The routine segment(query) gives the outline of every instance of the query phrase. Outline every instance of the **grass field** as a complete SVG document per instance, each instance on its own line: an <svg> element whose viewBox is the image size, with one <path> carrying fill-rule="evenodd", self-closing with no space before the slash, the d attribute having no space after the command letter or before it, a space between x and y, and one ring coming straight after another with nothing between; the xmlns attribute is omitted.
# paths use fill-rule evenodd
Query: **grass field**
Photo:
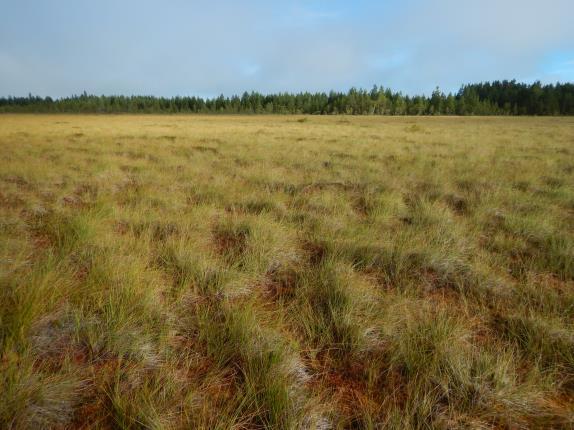
<svg viewBox="0 0 574 430"><path fill-rule="evenodd" d="M0 428L292 429L569 428L574 427L574 118L453 118L241 116L34 116L2 115L0 123Z"/></svg>

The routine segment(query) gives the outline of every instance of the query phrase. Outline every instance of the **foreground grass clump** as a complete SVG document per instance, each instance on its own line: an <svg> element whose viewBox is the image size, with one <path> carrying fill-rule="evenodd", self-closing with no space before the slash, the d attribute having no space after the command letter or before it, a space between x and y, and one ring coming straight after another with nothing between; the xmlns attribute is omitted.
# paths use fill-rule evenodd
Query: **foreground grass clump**
<svg viewBox="0 0 574 430"><path fill-rule="evenodd" d="M0 116L0 403L0 428L309 429L344 428L572 428L574 424L574 122L567 118L456 118L281 117L33 116Z"/></svg>

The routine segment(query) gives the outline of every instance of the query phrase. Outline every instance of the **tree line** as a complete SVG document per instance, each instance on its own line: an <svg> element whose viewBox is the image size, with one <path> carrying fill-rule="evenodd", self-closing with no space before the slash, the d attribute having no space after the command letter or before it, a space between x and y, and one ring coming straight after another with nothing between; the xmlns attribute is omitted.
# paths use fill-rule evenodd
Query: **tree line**
<svg viewBox="0 0 574 430"><path fill-rule="evenodd" d="M574 83L543 84L539 82L528 84L507 80L465 85L456 93L445 94L437 87L430 96L421 95L411 96L375 85L370 91L353 88L346 92L321 92L281 93L265 95L257 92L245 93L240 96L226 97L222 95L215 98L187 97L123 96L119 95L105 96L88 95L85 91L82 95L55 99L30 95L26 97L0 97L0 112L60 113L197 113L216 114L340 114L363 115L574 115Z"/></svg>

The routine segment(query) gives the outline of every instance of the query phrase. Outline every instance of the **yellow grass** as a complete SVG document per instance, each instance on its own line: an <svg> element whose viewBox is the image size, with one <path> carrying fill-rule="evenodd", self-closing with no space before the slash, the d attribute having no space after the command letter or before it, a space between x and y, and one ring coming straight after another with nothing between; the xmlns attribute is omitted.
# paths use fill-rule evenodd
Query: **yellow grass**
<svg viewBox="0 0 574 430"><path fill-rule="evenodd" d="M464 118L249 116L163 116L1 115L0 124L0 428L312 428L573 428L574 418L574 118Z"/></svg>

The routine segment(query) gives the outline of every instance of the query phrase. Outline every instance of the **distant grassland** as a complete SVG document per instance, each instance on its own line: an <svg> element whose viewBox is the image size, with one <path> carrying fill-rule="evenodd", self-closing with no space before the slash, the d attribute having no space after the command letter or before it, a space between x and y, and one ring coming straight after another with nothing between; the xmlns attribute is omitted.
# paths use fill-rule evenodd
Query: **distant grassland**
<svg viewBox="0 0 574 430"><path fill-rule="evenodd" d="M50 116L2 115L0 125L0 428L125 428L178 429L571 428L574 424L574 118L463 118L248 116Z"/></svg>

